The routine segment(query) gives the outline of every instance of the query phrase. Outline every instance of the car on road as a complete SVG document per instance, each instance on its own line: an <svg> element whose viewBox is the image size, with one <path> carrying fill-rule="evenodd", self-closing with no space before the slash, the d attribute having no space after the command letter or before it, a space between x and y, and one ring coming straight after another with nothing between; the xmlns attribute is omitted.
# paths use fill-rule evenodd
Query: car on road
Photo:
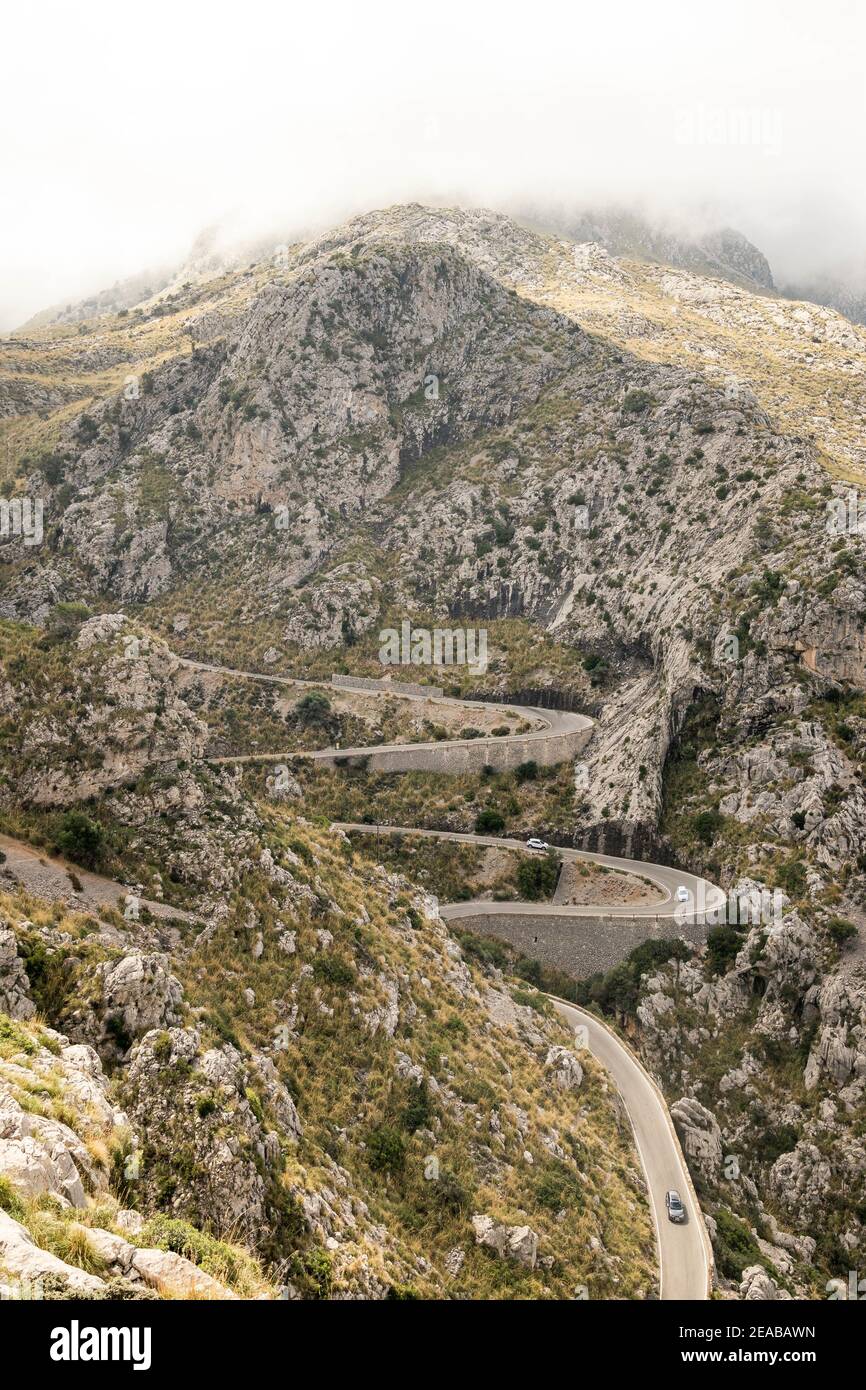
<svg viewBox="0 0 866 1390"><path fill-rule="evenodd" d="M540 851L547 851L549 847L548 843L536 837L532 837L527 840L527 848L531 850Z"/></svg>
<svg viewBox="0 0 866 1390"><path fill-rule="evenodd" d="M684 903L689 901L690 896L689 891L684 885L680 885L677 889L676 896L677 901Z"/></svg>
<svg viewBox="0 0 866 1390"><path fill-rule="evenodd" d="M680 1196L676 1190L668 1190L665 1195L665 1202L669 1219L671 1222L679 1224L685 1222L686 1218L686 1211Z"/></svg>

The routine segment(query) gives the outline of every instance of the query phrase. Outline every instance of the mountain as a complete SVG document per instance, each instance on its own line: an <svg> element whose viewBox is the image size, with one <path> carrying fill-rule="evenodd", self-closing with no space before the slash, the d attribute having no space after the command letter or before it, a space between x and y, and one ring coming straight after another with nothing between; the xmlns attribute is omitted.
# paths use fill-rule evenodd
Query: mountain
<svg viewBox="0 0 866 1390"><path fill-rule="evenodd" d="M773 291L775 285L767 258L737 230L725 226L691 236L656 223L637 213L620 209L596 209L569 216L561 215L555 219L556 229L576 242L597 243L612 255L645 260L727 280L749 289ZM550 216L542 216L542 224L550 226Z"/></svg>
<svg viewBox="0 0 866 1390"><path fill-rule="evenodd" d="M4 828L51 845L79 802L100 813L102 868L119 878L127 854L140 882L214 924L214 937L149 943L183 985L186 1011L160 1044L187 1109L212 1098L198 1071L259 1094L265 1037L282 1016L246 954L258 937L314 1032L279 1080L312 1137L290 1189L314 1192L333 1210L344 1167L391 1259L362 1225L369 1280L337 1261L343 1289L440 1291L466 1215L457 1199L438 1233L421 1242L385 1179L369 1177L363 1125L342 1108L356 1084L370 1130L398 1130L419 1066L428 1089L449 1038L489 1037L486 990L502 988L489 962L458 966L445 928L435 927L435 989L410 915L428 912L405 851L400 882L326 844L320 821L379 819L469 832L486 809L512 830L691 869L732 890L743 883L782 894L779 919L722 925L706 945L624 965L579 987L629 1035L667 1091L714 1240L721 1292L735 1295L760 1265L772 1288L821 1296L861 1242L866 1180L857 1137L864 1118L866 987L860 946L866 896L866 587L856 490L865 473L866 332L825 306L778 297L761 253L731 232L695 244L661 241L637 223L597 221L552 236L492 211L407 206L366 214L323 235L190 283L132 313L30 329L5 341L0 384L6 499L44 503L44 536L0 540L0 613L4 620ZM381 676L380 631L402 625L484 628L491 656L484 672L440 671L451 692L580 706L596 719L580 772L462 774L294 769L293 808L265 806L262 777L211 768L212 739L239 756L309 716L278 694L213 691L183 675L177 657L272 674ZM518 1119L507 1133L506 1200L493 1211L497 1159L459 1142L461 1116L489 1127L504 1108L501 1076L487 1043L436 1115L455 1135L448 1163L507 1226L530 1226L560 1262L544 1202L519 1169ZM124 1095L147 1143L179 1145L152 1038L122 1051ZM396 986L409 1033L353 1067L329 1020L355 1021L387 1006ZM509 1073L538 1105L544 1054L559 1042L530 1014L509 1015ZM304 1251L331 1231L314 1213L297 1243L270 1197L278 1165L262 1179L262 1229L295 1253L303 1293L315 1282ZM162 1201L158 1182L146 1189L149 1208L204 1222L202 1154L190 1152L190 1174ZM531 1297L586 1281L577 1235L563 1264L519 1275ZM628 1295L648 1287L644 1208L635 1207L622 1248ZM291 1113L275 1081L273 1094L237 1121L254 1146ZM536 1143L569 1172L568 1107L533 1122ZM612 1110L604 1110L585 1157L594 1182L619 1141ZM281 961L280 921L302 912L305 964ZM373 743L375 714L329 709L342 747L365 720ZM121 665L124 632L150 644L146 668ZM459 1293L490 1290L483 1266L469 1262ZM65 995L53 1026L87 1029ZM323 929L344 970L319 963ZM332 1091L310 1080L323 1065L341 1078ZM243 989L254 994L254 1027L237 1001ZM610 1199L628 1208L629 1170Z"/></svg>

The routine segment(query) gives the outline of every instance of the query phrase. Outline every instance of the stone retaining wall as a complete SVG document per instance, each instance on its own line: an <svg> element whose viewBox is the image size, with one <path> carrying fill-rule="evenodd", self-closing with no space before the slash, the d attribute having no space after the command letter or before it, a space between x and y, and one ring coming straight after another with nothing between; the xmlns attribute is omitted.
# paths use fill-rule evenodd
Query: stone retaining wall
<svg viewBox="0 0 866 1390"><path fill-rule="evenodd" d="M354 766L376 771L426 771L453 774L477 771L487 765L499 770L509 770L532 759L541 766L553 766L576 756L588 742L592 732L592 727L568 732L553 732L530 738L526 736L492 737L374 750L343 755L330 753L306 755L317 761L332 766Z"/></svg>
<svg viewBox="0 0 866 1390"><path fill-rule="evenodd" d="M427 696L431 698L441 698L444 694L444 689L416 683L369 678L359 678L346 675L332 674L331 684L339 688L375 692L392 692L398 695Z"/></svg>
<svg viewBox="0 0 866 1390"><path fill-rule="evenodd" d="M534 915L496 914L494 903L490 915L461 917L449 915L449 924L505 941L529 957L581 979L600 971L607 971L627 957L632 950L646 940L682 937L696 945L706 942L707 928L704 924L681 924L670 918L633 918L545 917Z"/></svg>

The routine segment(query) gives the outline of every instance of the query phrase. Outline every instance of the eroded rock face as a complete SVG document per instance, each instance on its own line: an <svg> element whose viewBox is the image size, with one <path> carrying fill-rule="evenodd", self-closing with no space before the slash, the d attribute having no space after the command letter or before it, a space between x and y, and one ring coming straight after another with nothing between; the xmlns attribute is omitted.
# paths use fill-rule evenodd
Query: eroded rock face
<svg viewBox="0 0 866 1390"><path fill-rule="evenodd" d="M180 983L171 973L169 959L165 954L133 952L117 961L102 963L96 969L96 987L102 997L81 1016L80 1031L105 1053L116 1056L126 1054L136 1038L153 1029L177 1026L181 1021L183 993Z"/></svg>
<svg viewBox="0 0 866 1390"><path fill-rule="evenodd" d="M833 1178L833 1169L829 1159L812 1143L804 1139L798 1143L792 1152L782 1155L773 1165L770 1175L771 1190L780 1207L799 1223L804 1223L814 1216L826 1201Z"/></svg>
<svg viewBox="0 0 866 1390"><path fill-rule="evenodd" d="M845 1105L854 1105L866 1086L866 969L860 966L848 974L831 976L823 981L814 1000L820 1019L820 1025L806 1064L804 1077L807 1088L812 1089L824 1078L838 1087L846 1087Z"/></svg>
<svg viewBox="0 0 866 1390"><path fill-rule="evenodd" d="M30 983L23 962L18 955L16 936L0 917L0 1013L5 1013L15 1019L30 1019L36 1012L36 1007L29 995Z"/></svg>
<svg viewBox="0 0 866 1390"><path fill-rule="evenodd" d="M712 1182L718 1180L722 1164L722 1144L720 1128L714 1116L708 1109L693 1098L684 1097L670 1107L670 1113L690 1166L707 1175Z"/></svg>
<svg viewBox="0 0 866 1390"><path fill-rule="evenodd" d="M63 1095L66 1106L80 1116L82 1131L105 1142L125 1132L126 1117L108 1099L108 1085L97 1056L90 1048L64 1046L66 1039L46 1029L41 1035L56 1046L56 1052L42 1046L5 1060L0 1081L0 1172L24 1198L54 1195L65 1205L86 1207L89 1197L108 1191L108 1172L89 1149L83 1137L63 1121L35 1112L24 1104L35 1081Z"/></svg>
<svg viewBox="0 0 866 1390"><path fill-rule="evenodd" d="M123 1088L129 1116L141 1138L143 1154L140 1204L181 1213L218 1234L233 1232L256 1249L264 1246L287 1215L280 1207L277 1183L282 1144L295 1142L301 1134L301 1123L293 1102L268 1059L260 1057L258 1066L247 1065L232 1045L203 1050L197 1030L174 1028L147 1033L134 1050Z"/></svg>
<svg viewBox="0 0 866 1390"><path fill-rule="evenodd" d="M176 677L180 664L165 644L133 627L121 613L107 613L84 622L70 656L69 684L61 700L48 713L39 694L21 684L14 689L25 754L11 763L9 784L21 800L40 806L69 806L134 783L149 766L186 762L203 754L208 732L181 697ZM69 692L86 687L89 697L83 701ZM70 743L77 751L70 755Z"/></svg>

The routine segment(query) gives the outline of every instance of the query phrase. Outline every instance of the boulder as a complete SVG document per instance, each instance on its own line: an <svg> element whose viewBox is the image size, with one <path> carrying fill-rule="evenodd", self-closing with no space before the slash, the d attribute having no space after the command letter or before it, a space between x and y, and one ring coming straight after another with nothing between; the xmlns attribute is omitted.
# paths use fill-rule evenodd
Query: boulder
<svg viewBox="0 0 866 1390"><path fill-rule="evenodd" d="M790 1301L791 1295L785 1290L779 1287L762 1266L754 1265L744 1269L739 1287L740 1297L747 1301Z"/></svg>
<svg viewBox="0 0 866 1390"><path fill-rule="evenodd" d="M139 1248L118 1235L102 1229L75 1224L73 1230L106 1266L112 1275L125 1278L134 1283L141 1282L166 1297L204 1299L235 1299L237 1295L186 1258L176 1253L154 1248Z"/></svg>
<svg viewBox="0 0 866 1390"><path fill-rule="evenodd" d="M713 1113L693 1098L683 1097L671 1106L670 1113L686 1156L709 1181L718 1181L722 1166L722 1148L720 1128Z"/></svg>
<svg viewBox="0 0 866 1390"><path fill-rule="evenodd" d="M498 1257L507 1258L521 1264L530 1269L535 1268L538 1248L538 1235L527 1226L509 1226L495 1221L491 1216L484 1214L475 1214L472 1219L477 1244L492 1250Z"/></svg>
<svg viewBox="0 0 866 1390"><path fill-rule="evenodd" d="M94 1294L106 1287L103 1280L63 1261L56 1256L38 1247L24 1226L0 1208L0 1264L7 1275L32 1285L49 1276L61 1277L75 1292L85 1296Z"/></svg>
<svg viewBox="0 0 866 1390"><path fill-rule="evenodd" d="M581 1086L583 1079L583 1070L575 1054L563 1046L554 1044L548 1051L544 1064L550 1073L552 1082L559 1088L565 1090L577 1091Z"/></svg>
<svg viewBox="0 0 866 1390"><path fill-rule="evenodd" d="M132 1263L133 1272L139 1274L145 1283L167 1297L213 1300L235 1300L237 1295L185 1258L175 1253L154 1249L139 1249L135 1253Z"/></svg>

